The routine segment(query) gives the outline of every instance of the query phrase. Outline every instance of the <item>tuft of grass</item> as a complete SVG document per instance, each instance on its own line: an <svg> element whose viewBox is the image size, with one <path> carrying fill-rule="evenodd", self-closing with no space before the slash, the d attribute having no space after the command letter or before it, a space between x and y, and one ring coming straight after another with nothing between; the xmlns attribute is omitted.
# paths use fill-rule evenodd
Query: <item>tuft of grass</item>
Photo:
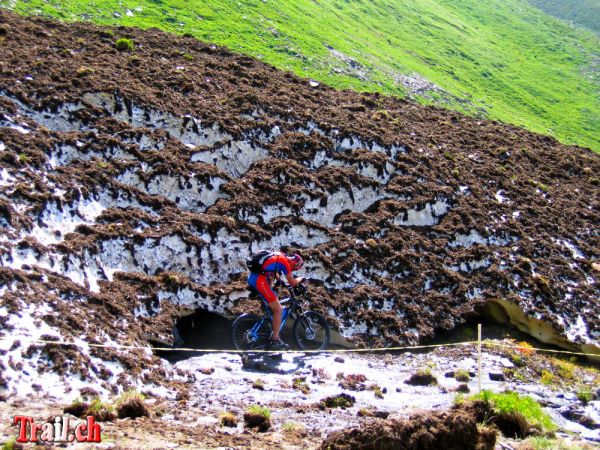
<svg viewBox="0 0 600 450"><path fill-rule="evenodd" d="M12 436L2 445L2 450L13 450L15 447L16 441L16 437ZM23 448L19 446L18 448Z"/></svg>
<svg viewBox="0 0 600 450"><path fill-rule="evenodd" d="M575 379L575 371L577 367L575 363L574 364L575 359L568 361L556 358L552 358L551 361L556 366L559 377L566 381L570 381Z"/></svg>
<svg viewBox="0 0 600 450"><path fill-rule="evenodd" d="M528 396L521 395L512 391L508 391L501 393L497 393L487 390L483 390L482 392L471 397L474 400L482 400L492 405L495 411L499 413L519 413L532 425L547 431L554 431L556 426L548 415L542 411L541 405L532 398Z"/></svg>
<svg viewBox="0 0 600 450"><path fill-rule="evenodd" d="M114 406L107 402L103 402L99 397L95 397L90 403L87 410L84 414L86 416L93 416L96 420L100 422L107 421L112 421L117 417Z"/></svg>
<svg viewBox="0 0 600 450"><path fill-rule="evenodd" d="M219 419L221 426L230 427L236 427L238 422L237 416L233 413L228 411L224 411L226 412L222 412L219 416Z"/></svg>
<svg viewBox="0 0 600 450"><path fill-rule="evenodd" d="M463 382L467 382L470 380L470 376L468 371L463 369L460 369L455 372L455 376L454 378L458 381Z"/></svg>
<svg viewBox="0 0 600 450"><path fill-rule="evenodd" d="M250 414L262 416L264 418L268 420L270 420L271 416L271 412L269 408L258 405L251 405L247 410L246 412L250 413Z"/></svg>
<svg viewBox="0 0 600 450"><path fill-rule="evenodd" d="M253 382L252 387L253 388L259 390L264 390L265 388L264 382L262 379L258 378Z"/></svg>
<svg viewBox="0 0 600 450"><path fill-rule="evenodd" d="M286 422L282 425L282 431L286 433L294 433L299 432L304 430L304 426L303 425L296 422L290 421Z"/></svg>
<svg viewBox="0 0 600 450"><path fill-rule="evenodd" d="M134 50L134 43L132 39L124 38L119 38L115 43L115 45L116 49L122 52L133 52Z"/></svg>
<svg viewBox="0 0 600 450"><path fill-rule="evenodd" d="M354 397L344 393L342 393L337 395L328 397L320 401L320 405L324 408L348 408L353 406L356 401Z"/></svg>
<svg viewBox="0 0 600 450"><path fill-rule="evenodd" d="M115 402L115 408L119 418L124 418L128 417L133 418L149 416L149 412L145 402L145 396L135 390L130 390L123 393Z"/></svg>
<svg viewBox="0 0 600 450"><path fill-rule="evenodd" d="M372 390L376 398L382 399L384 398L384 394L380 386L379 386L375 384L371 386L370 385L370 390Z"/></svg>
<svg viewBox="0 0 600 450"><path fill-rule="evenodd" d="M577 392L577 398L585 405L586 405L591 401L593 400L593 394L590 388L586 386L582 386Z"/></svg>
<svg viewBox="0 0 600 450"><path fill-rule="evenodd" d="M555 382L553 373L546 370L542 370L540 381L543 385L549 386L553 384Z"/></svg>

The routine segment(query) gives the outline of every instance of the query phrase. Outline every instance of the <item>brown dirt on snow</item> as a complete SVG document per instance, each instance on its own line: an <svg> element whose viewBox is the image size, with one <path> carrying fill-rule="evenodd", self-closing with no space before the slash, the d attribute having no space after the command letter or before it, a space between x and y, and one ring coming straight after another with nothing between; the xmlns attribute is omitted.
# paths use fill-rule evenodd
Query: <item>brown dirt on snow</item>
<svg viewBox="0 0 600 450"><path fill-rule="evenodd" d="M42 318L67 340L79 338L95 343L146 344L149 337L170 341L172 324L183 308L201 308L232 315L259 305L236 293L245 290L242 250L281 235L304 254L308 269L322 279L311 287L313 308L327 315L333 326L347 331L358 325L354 340L365 345L412 344L463 322L484 300L501 298L518 304L529 315L547 321L562 333L582 315L590 337L600 332L594 265L600 254L597 175L600 171L600 157L585 149L563 145L551 138L493 121L479 121L459 114L383 96L311 86L307 81L223 48L153 30L109 29L88 24L66 24L39 18L25 18L0 10L0 23L6 32L0 53L0 168L14 179L0 183L0 224L7 239L0 242L0 286L14 286L1 296L9 315L19 312L24 305L47 305L51 311ZM107 208L91 223L84 223L45 246L31 235L50 204L64 213L84 199L98 199ZM149 367L143 381L180 389L189 381L172 382L156 358L141 351L96 349L90 355L125 366L118 383L125 390ZM52 363L38 368L108 380L111 372L90 362L89 356L50 344L22 349L45 354ZM189 129L217 130L228 137L203 145L187 145L166 130L164 115L151 124L145 120L158 111L182 120ZM216 165L202 160L205 154L221 156L229 140L244 140L250 147ZM97 262L98 289L65 273ZM267 153L241 170L227 166L259 146ZM194 194L213 189L221 181L214 204L186 203ZM440 203L449 209L435 213L427 225L405 224ZM82 106L67 115L62 126L43 124L42 116L58 118L68 103ZM119 36L135 40L135 53L118 52L113 44ZM115 111L84 99L100 93L116 101ZM234 236L225 251L208 249L226 239L222 236ZM18 267L8 267L19 254L34 257ZM335 211L331 224L317 215L320 211ZM115 262L127 261L127 270L109 272ZM181 241L181 249L167 255L171 240ZM267 221L263 204L280 212ZM146 249L165 248L162 259ZM279 127L270 140L259 137ZM70 160L65 153L69 146L77 151ZM575 258L569 245L575 245L582 255ZM106 390L115 391L117 386L104 381ZM342 147L345 139L357 148Z"/></svg>
<svg viewBox="0 0 600 450"><path fill-rule="evenodd" d="M406 419L398 420L378 421L367 423L360 427L332 433L323 442L320 448L324 450L349 450L358 448L368 450L436 450L442 448L450 450L494 450L496 439L496 434L494 430L477 426L478 422L475 416L459 409L446 412L426 412L413 415Z"/></svg>

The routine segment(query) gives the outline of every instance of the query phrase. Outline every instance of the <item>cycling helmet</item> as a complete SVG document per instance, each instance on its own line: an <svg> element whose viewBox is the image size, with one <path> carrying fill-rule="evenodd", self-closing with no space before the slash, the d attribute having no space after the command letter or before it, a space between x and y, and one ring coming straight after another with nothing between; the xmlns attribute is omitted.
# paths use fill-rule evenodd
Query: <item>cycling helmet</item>
<svg viewBox="0 0 600 450"><path fill-rule="evenodd" d="M296 254L295 254L290 258L294 266L294 270L298 270L302 268L303 264L303 260L300 255Z"/></svg>

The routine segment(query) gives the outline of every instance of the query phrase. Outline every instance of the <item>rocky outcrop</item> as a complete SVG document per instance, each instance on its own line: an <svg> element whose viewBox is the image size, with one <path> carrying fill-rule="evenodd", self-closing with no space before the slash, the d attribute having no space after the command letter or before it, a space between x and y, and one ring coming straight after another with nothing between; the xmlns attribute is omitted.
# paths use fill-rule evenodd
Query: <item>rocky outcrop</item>
<svg viewBox="0 0 600 450"><path fill-rule="evenodd" d="M442 329L452 329L489 298L517 306L526 317L545 322L574 347L597 350L600 328L596 263L599 253L598 154L509 126L475 119L374 94L335 91L214 46L152 30L108 29L86 24L64 24L0 13L3 40L0 62L0 314L1 332L0 381L6 390L29 389L45 371L43 390L67 385L67 375L80 374L81 383L94 382L108 390L146 383L160 387L174 382L148 348L111 350L92 347L90 343L146 344L149 337L169 339L173 322L182 309L203 309L230 317L250 307L245 288L244 260L253 250L290 244L307 260L302 275L312 277L312 307L327 315L333 327L345 337L366 345L414 344ZM136 42L135 53L117 51L114 44L118 37L130 37ZM28 337L69 341L71 346L27 344Z"/></svg>

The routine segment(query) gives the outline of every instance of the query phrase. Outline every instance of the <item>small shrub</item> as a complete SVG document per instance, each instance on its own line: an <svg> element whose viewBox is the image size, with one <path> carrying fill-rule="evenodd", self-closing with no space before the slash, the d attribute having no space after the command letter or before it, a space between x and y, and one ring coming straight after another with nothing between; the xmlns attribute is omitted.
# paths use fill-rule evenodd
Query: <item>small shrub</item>
<svg viewBox="0 0 600 450"><path fill-rule="evenodd" d="M30 161L30 157L26 154L24 153L20 153L18 156L18 162L22 164L25 164L29 162Z"/></svg>
<svg viewBox="0 0 600 450"><path fill-rule="evenodd" d="M230 412L222 412L219 416L219 418L221 426L230 427L236 427L238 422L237 417L234 413Z"/></svg>
<svg viewBox="0 0 600 450"><path fill-rule="evenodd" d="M462 382L467 382L470 380L470 376L468 371L463 369L460 369L455 372L455 376L454 377L457 381Z"/></svg>
<svg viewBox="0 0 600 450"><path fill-rule="evenodd" d="M185 59L187 61L193 61L194 57L191 54L187 53L183 53L182 55L183 59Z"/></svg>
<svg viewBox="0 0 600 450"><path fill-rule="evenodd" d="M586 405L591 401L593 400L593 394L590 388L586 386L584 386L579 389L577 393L577 398L585 405Z"/></svg>
<svg viewBox="0 0 600 450"><path fill-rule="evenodd" d="M355 404L356 400L353 396L345 393L342 393L337 395L327 397L321 400L320 405L323 408L347 408L351 407Z"/></svg>
<svg viewBox="0 0 600 450"><path fill-rule="evenodd" d="M517 353L511 353L509 356L509 358L514 365L518 367L521 367L525 365L525 362L523 357Z"/></svg>
<svg viewBox="0 0 600 450"><path fill-rule="evenodd" d="M346 376L343 376L338 385L344 389L356 391L361 391L366 389L365 381L367 380L366 376L362 374L350 374Z"/></svg>
<svg viewBox="0 0 600 450"><path fill-rule="evenodd" d="M252 387L253 388L259 390L263 390L265 389L264 382L262 379L258 378L253 382Z"/></svg>
<svg viewBox="0 0 600 450"><path fill-rule="evenodd" d="M133 40L126 38L120 38L115 42L115 46L117 50L122 51L132 52L134 49L134 44Z"/></svg>
<svg viewBox="0 0 600 450"><path fill-rule="evenodd" d="M294 378L292 384L294 389L298 390L304 394L306 395L310 392L310 388L308 384L306 382L306 378L304 377L297 377L299 378Z"/></svg>

